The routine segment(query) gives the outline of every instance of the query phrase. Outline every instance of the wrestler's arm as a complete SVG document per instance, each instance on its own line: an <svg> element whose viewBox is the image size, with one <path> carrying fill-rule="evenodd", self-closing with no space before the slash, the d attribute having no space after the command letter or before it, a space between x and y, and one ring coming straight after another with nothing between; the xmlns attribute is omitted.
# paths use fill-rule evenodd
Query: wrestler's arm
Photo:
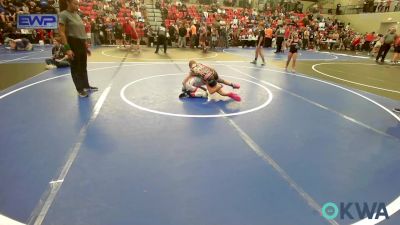
<svg viewBox="0 0 400 225"><path fill-rule="evenodd" d="M182 82L183 87L188 81L188 80L194 76L192 72L190 72L184 79Z"/></svg>

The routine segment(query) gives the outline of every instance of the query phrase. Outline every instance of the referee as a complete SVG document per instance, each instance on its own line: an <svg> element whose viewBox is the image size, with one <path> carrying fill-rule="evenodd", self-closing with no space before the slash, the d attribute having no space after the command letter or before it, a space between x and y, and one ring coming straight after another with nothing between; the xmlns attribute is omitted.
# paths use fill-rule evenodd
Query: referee
<svg viewBox="0 0 400 225"><path fill-rule="evenodd" d="M97 91L99 88L90 86L88 81L87 66L87 55L92 54L88 48L88 44L86 43L87 37L85 30L85 26L82 20L78 14L78 10L79 4L78 0L60 0L59 3L60 7L59 22L59 33L67 55L70 61L71 73L73 81L78 92L79 97L88 97L88 92L93 91Z"/></svg>

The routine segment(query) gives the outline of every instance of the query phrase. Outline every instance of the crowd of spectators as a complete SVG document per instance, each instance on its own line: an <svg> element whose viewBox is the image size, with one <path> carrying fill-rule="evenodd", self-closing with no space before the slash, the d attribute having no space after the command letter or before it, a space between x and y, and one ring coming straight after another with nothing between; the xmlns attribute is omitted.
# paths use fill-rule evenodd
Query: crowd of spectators
<svg viewBox="0 0 400 225"><path fill-rule="evenodd" d="M13 39L21 38L25 38L29 39L33 43L37 43L41 40L45 40L49 42L52 38L53 34L53 30L29 30L23 29L21 30L16 28L17 14L53 14L57 13L56 6L57 8L56 2L53 0L44 1L28 0L0 0L0 43L3 43L6 37Z"/></svg>
<svg viewBox="0 0 400 225"><path fill-rule="evenodd" d="M293 5L273 4L266 4L263 10L257 10L250 8L233 8L212 4L208 6L200 5L196 5L186 6L185 3L176 2L172 4L167 2L165 5L159 4L165 24L169 31L171 45L175 43L178 47L186 47L186 44L192 48L199 46L199 40L202 35L199 31L206 30L208 48L235 46L254 47L259 31L258 24L262 21L265 25L265 47L272 47L277 48L276 54L284 51L286 47L285 42L293 33L299 34L301 49L306 50L338 50L363 51L372 56L378 52L379 47L375 46L382 38L386 34L379 34L373 31L364 33L359 33L354 30L349 22L346 24L334 18L325 17L314 11L304 12L299 4L295 3Z"/></svg>
<svg viewBox="0 0 400 225"><path fill-rule="evenodd" d="M136 21L138 36L144 37L143 31L145 19L145 11L143 1L137 0L123 0L113 1L91 0L84 0L80 2L80 13L86 25L86 31L90 40L94 44L116 44L115 33L118 33L122 25L127 24L132 20ZM57 0L0 0L0 43L3 43L6 37L14 39L21 38L27 38L33 43L39 43L40 40L47 44L52 42L54 35L56 31L52 30L34 29L17 29L16 23L18 14L58 14L58 4Z"/></svg>
<svg viewBox="0 0 400 225"><path fill-rule="evenodd" d="M130 32L128 28L130 23L134 21L136 25L136 30L140 39L144 36L144 31L146 12L143 0L129 0L107 1L85 0L80 3L80 10L84 18L84 22L87 23L86 31L93 45L109 44L110 45L119 44L120 40L120 36L124 36L124 38L130 35L126 32Z"/></svg>
<svg viewBox="0 0 400 225"><path fill-rule="evenodd" d="M255 41L258 31L258 25L261 21L265 24L265 28L267 37L266 47L270 47L276 42L278 29L285 31L281 34L286 40L292 32L298 32L303 40L304 48L319 49L325 47L329 39L335 39L339 40L338 36L342 35L342 40L351 38L355 33L349 26L339 21L333 19L327 18L313 12L302 12L302 8L297 2L292 5L270 4L266 4L263 10L257 10L250 8L233 8L221 6L214 4L207 6L200 5L196 6L187 6L183 3L177 2L178 3L161 5L161 9L166 26L169 30L172 43L185 37L187 44L192 47L198 46L200 34L196 31L202 30L201 27L206 27L209 46L212 48L216 46L222 47L242 45L255 46L251 41ZM345 40L341 48L346 49L351 47ZM182 32L184 27L187 31L186 33ZM214 42L218 39L218 43Z"/></svg>

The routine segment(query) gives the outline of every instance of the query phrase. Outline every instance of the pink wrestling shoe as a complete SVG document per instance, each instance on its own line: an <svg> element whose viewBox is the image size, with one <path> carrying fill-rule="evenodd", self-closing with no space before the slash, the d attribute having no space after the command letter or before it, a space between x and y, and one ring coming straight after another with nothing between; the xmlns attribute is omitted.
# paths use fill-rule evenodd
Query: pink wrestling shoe
<svg viewBox="0 0 400 225"><path fill-rule="evenodd" d="M228 94L229 97L236 101L240 102L241 101L241 97L235 93L232 92Z"/></svg>
<svg viewBox="0 0 400 225"><path fill-rule="evenodd" d="M232 83L232 85L231 86L235 89L239 89L240 87L240 85L236 83Z"/></svg>

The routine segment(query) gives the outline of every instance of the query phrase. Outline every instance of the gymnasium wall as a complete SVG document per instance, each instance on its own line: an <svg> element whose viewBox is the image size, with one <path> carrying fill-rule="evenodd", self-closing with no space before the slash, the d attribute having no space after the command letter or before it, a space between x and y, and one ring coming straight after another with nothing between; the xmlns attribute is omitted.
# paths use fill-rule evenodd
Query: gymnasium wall
<svg viewBox="0 0 400 225"><path fill-rule="evenodd" d="M336 8L337 3L338 4L341 4L341 6L354 5L359 5L360 3L360 1L358 0L334 0L332 5Z"/></svg>
<svg viewBox="0 0 400 225"><path fill-rule="evenodd" d="M397 26L397 32L400 33L400 12L393 12L389 13L377 13L359 14L339 15L335 17L341 21L346 23L350 22L352 28L358 32L362 33L375 31L381 33L386 33L387 29L392 26Z"/></svg>
<svg viewBox="0 0 400 225"><path fill-rule="evenodd" d="M310 6L315 4L315 2L309 1L301 1L301 2L303 5L303 12L305 12Z"/></svg>

